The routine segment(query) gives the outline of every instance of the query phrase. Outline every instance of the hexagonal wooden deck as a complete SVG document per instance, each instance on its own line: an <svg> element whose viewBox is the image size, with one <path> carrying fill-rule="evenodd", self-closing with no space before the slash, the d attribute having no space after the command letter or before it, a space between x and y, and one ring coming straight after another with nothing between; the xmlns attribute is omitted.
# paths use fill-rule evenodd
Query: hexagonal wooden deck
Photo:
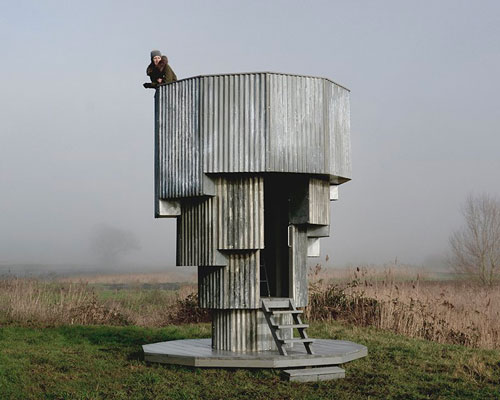
<svg viewBox="0 0 500 400"><path fill-rule="evenodd" d="M348 341L319 339L315 339L314 346L314 354L307 354L303 346L297 346L288 351L288 356L282 356L276 351L248 352L243 353L211 349L211 339L186 339L143 345L144 356L146 361L153 362L182 365L197 367L262 368L279 368L338 365L366 356L368 351L365 346Z"/></svg>

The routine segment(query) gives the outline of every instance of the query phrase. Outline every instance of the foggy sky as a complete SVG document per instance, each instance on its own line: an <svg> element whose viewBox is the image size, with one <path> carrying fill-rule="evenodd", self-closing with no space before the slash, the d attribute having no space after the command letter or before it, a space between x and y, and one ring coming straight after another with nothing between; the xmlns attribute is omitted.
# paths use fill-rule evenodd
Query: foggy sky
<svg viewBox="0 0 500 400"><path fill-rule="evenodd" d="M127 263L175 264L175 223L173 219L154 219L153 188L154 91L142 89L150 50L158 48L167 54L179 79L200 74L260 71L284 72L327 77L351 89L351 111L353 180L340 187L340 200L332 204L332 236L321 241L323 258L328 253L331 266L352 263L384 263L396 259L403 263L422 264L447 252L450 232L461 225L460 207L468 193L500 194L500 75L500 3L496 1L280 1L160 1L147 2L123 1L25 1L5 3L0 8L1 89L0 104L0 263L93 263L89 238L95 227L103 224L136 233L142 248L127 255Z"/></svg>

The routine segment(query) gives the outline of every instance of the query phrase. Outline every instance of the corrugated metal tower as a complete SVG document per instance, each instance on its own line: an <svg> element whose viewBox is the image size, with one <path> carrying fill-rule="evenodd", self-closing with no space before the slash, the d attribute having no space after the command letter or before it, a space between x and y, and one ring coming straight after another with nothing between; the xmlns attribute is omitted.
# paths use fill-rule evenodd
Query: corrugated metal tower
<svg viewBox="0 0 500 400"><path fill-rule="evenodd" d="M304 343L311 354L304 324L293 316L308 303L307 256L319 256L319 238L329 236L330 215L330 200L337 199L337 186L351 179L349 90L325 78L273 73L244 73L193 77L160 87L155 94L156 133L155 186L155 217L177 217L177 266L198 266L199 305L213 311L212 348L237 352L263 351L277 349L285 355L294 327L299 329L302 337L294 341Z"/></svg>

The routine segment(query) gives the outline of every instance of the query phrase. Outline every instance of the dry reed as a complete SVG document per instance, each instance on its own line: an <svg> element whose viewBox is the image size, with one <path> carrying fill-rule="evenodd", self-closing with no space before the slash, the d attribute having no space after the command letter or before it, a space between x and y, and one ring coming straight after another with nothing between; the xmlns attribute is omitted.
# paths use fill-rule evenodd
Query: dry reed
<svg viewBox="0 0 500 400"><path fill-rule="evenodd" d="M3 321L10 323L20 323L29 325L78 324L97 324L104 323L116 325L122 324L126 321L123 316L113 304L105 305L100 303L94 291L86 283L59 285L32 279L8 278L0 281L0 316Z"/></svg>
<svg viewBox="0 0 500 400"><path fill-rule="evenodd" d="M177 291L131 289L106 297L101 291L82 281L70 283L51 282L24 278L5 278L0 280L0 324L14 324L34 326L50 326L66 324L94 325L99 324L116 325L163 326L173 323L188 323L209 321L209 316L207 312L197 307L197 299L193 286L186 286Z"/></svg>
<svg viewBox="0 0 500 400"><path fill-rule="evenodd" d="M437 281L429 280L432 276L413 269L359 267L344 271L325 270L318 266L310 273L310 298L306 313L308 320L340 320L361 326L372 326L412 337L482 348L500 348L500 286L487 287L464 281ZM210 314L197 306L196 289L194 285L184 285L178 290L144 289L140 283L159 283L173 279L153 274L148 275L93 278L92 282L111 283L130 283L126 290L109 290L101 285L95 287L84 281L70 282L68 278L63 282L52 282L33 279L11 278L0 279L0 324L8 323L43 326L65 324L99 324L153 326L206 321L210 320Z"/></svg>
<svg viewBox="0 0 500 400"><path fill-rule="evenodd" d="M146 283L154 284L163 283L174 283L185 282L196 283L197 279L197 275L196 271L187 271L177 268L177 270L171 270L164 272L134 273L122 273L118 274L114 273L104 274L82 275L73 275L73 276L57 278L57 282L70 283L79 282L79 281L91 284L117 284L140 285Z"/></svg>
<svg viewBox="0 0 500 400"><path fill-rule="evenodd" d="M311 272L311 283L310 304L305 313L312 320L322 320L337 319L363 326L373 326L412 337L425 339L443 343L450 343L483 348L500 348L500 287L489 287L463 281L428 281L421 278L418 273L409 279L402 280L393 269L377 270L364 267L351 270L349 279L337 284L325 280L321 273L321 268L317 268Z"/></svg>

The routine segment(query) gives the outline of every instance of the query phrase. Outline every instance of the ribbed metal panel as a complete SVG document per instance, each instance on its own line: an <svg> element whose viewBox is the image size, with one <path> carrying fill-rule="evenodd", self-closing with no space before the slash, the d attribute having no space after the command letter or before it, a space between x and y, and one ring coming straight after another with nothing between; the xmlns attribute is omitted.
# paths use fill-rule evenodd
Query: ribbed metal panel
<svg viewBox="0 0 500 400"><path fill-rule="evenodd" d="M203 188L202 153L199 126L199 111L200 85L198 79L190 79L178 84L165 85L158 89L156 96L157 135L156 142L156 148L158 197L163 199L196 196L203 195Z"/></svg>
<svg viewBox="0 0 500 400"><path fill-rule="evenodd" d="M217 217L216 202L215 198L209 197L201 198L187 199L182 202L181 215L177 221L177 265L190 266L197 266L201 265L205 266L226 265L224 261L224 256L217 251L217 232L216 225Z"/></svg>
<svg viewBox="0 0 500 400"><path fill-rule="evenodd" d="M324 112L324 90L323 79L317 78L275 74L269 74L268 79L269 103L270 103L269 124L266 140L267 144L266 163L266 171L282 172L325 173L328 154L328 131L325 125Z"/></svg>
<svg viewBox="0 0 500 400"><path fill-rule="evenodd" d="M209 173L234 172L252 172L265 171L265 137L266 99L266 74L258 73L256 74L244 74L202 77L201 127L204 149L204 172Z"/></svg>
<svg viewBox="0 0 500 400"><path fill-rule="evenodd" d="M329 214L330 216L330 186L328 181L319 179L311 178L309 181L309 224L325 225L329 225L330 221Z"/></svg>
<svg viewBox="0 0 500 400"><path fill-rule="evenodd" d="M212 324L212 347L216 349L234 351L236 352L269 350L275 347L269 328L261 310L214 310Z"/></svg>
<svg viewBox="0 0 500 400"><path fill-rule="evenodd" d="M160 87L156 95L156 167L157 197L164 199L198 196L211 193L203 174L218 173L285 172L330 175L331 183L341 183L351 178L350 139L350 107L348 90L326 79L273 73L248 73L244 74L217 75L191 78Z"/></svg>
<svg viewBox="0 0 500 400"><path fill-rule="evenodd" d="M306 175L294 177L291 181L292 188L289 206L289 221L293 224L302 224L325 225L329 225L330 201L330 186L328 178L313 178Z"/></svg>
<svg viewBox="0 0 500 400"><path fill-rule="evenodd" d="M352 179L351 156L350 133L350 94L348 90L329 81L325 81L325 89L328 102L328 109L327 113L328 121L328 129L330 133L329 154L329 164L328 173L332 176L341 178L339 179L333 179L331 183L341 183L348 179Z"/></svg>
<svg viewBox="0 0 500 400"><path fill-rule="evenodd" d="M235 177L219 178L216 183L217 197L219 213L218 227L219 231L218 238L218 248L230 250L239 249L262 249L264 246L264 181L262 177L241 177Z"/></svg>
<svg viewBox="0 0 500 400"><path fill-rule="evenodd" d="M292 258L293 290L293 299L297 307L303 307L307 306L308 300L307 264L307 251L308 247L307 226L302 225L298 226L293 226L292 253Z"/></svg>
<svg viewBox="0 0 500 400"><path fill-rule="evenodd" d="M260 251L254 251L242 253L233 253L228 255L228 263L227 267L198 267L198 294L200 307L215 309L255 309L260 307L260 288L259 269Z"/></svg>

